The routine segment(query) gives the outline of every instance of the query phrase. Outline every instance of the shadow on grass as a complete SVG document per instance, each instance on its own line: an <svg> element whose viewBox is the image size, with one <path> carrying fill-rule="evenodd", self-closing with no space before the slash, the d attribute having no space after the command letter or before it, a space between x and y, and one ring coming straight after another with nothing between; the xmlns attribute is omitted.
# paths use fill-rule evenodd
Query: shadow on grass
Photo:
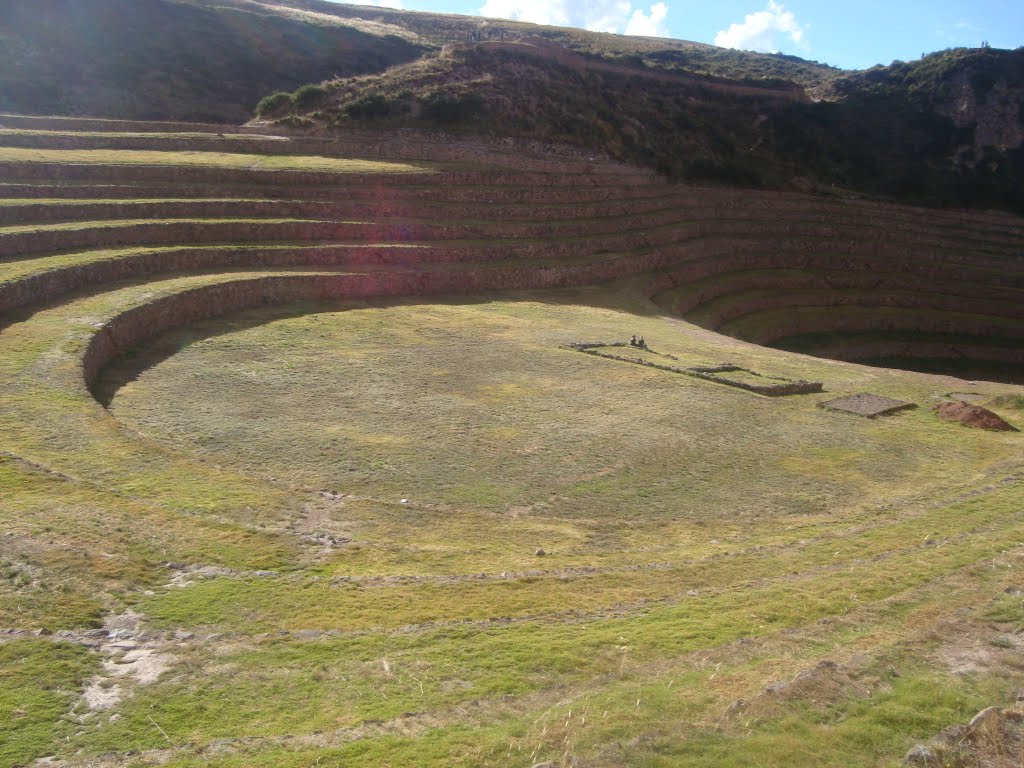
<svg viewBox="0 0 1024 768"><path fill-rule="evenodd" d="M1012 338L999 338L967 334L896 331L876 331L872 332L839 332L788 336L773 342L772 348L877 367L956 377L967 380L981 380L1013 384L1024 384L1024 363L1011 358L1021 358L1024 348ZM864 354L857 351L866 345L869 350L873 344L892 350ZM972 357L964 350L984 350L983 357Z"/></svg>

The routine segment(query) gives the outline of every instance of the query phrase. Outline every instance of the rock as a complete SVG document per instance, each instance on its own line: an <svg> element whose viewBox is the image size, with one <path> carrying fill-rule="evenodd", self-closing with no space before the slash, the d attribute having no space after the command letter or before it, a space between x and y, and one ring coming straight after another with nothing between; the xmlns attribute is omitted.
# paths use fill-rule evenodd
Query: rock
<svg viewBox="0 0 1024 768"><path fill-rule="evenodd" d="M903 763L907 765L926 764L933 761L937 761L937 757L934 751L930 748L922 744L919 744L909 750L903 759Z"/></svg>
<svg viewBox="0 0 1024 768"><path fill-rule="evenodd" d="M699 597L700 593L699 590L694 589L690 589L686 594L690 597Z"/></svg>
<svg viewBox="0 0 1024 768"><path fill-rule="evenodd" d="M543 548L539 548L535 551L535 555L539 557L545 556L547 554Z"/></svg>
<svg viewBox="0 0 1024 768"><path fill-rule="evenodd" d="M36 636L48 636L53 634L52 630L44 627L36 630L33 634Z"/></svg>
<svg viewBox="0 0 1024 768"><path fill-rule="evenodd" d="M268 570L258 570L253 573L257 577L265 578L270 577L275 577L279 575L276 571Z"/></svg>
<svg viewBox="0 0 1024 768"><path fill-rule="evenodd" d="M546 761L548 762L539 763L532 766L531 768L555 768L555 763L550 761Z"/></svg>
<svg viewBox="0 0 1024 768"><path fill-rule="evenodd" d="M984 709L974 716L968 724L970 728L977 728L984 725L987 721L994 720L998 720L1000 716L1000 708L996 706L991 706Z"/></svg>
<svg viewBox="0 0 1024 768"><path fill-rule="evenodd" d="M954 724L941 730L938 735L929 742L931 745L955 745L962 741L968 734L968 727L961 724Z"/></svg>

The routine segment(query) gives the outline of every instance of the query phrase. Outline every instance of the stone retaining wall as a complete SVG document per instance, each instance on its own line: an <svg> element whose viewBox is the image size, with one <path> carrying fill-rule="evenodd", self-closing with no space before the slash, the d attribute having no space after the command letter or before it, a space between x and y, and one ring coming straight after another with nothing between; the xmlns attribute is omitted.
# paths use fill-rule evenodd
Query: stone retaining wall
<svg viewBox="0 0 1024 768"><path fill-rule="evenodd" d="M768 295L747 296L741 295L729 298L712 308L704 308L699 315L702 325L717 329L750 314L775 310L793 310L844 307L860 307L871 310L894 308L954 313L980 314L985 316L1024 319L1024 309L1021 305L1019 296L1014 299L1001 301L991 297L972 297L934 292L930 286L922 286L920 293L907 292L832 290L824 289L819 292L807 291L797 294L782 291Z"/></svg>
<svg viewBox="0 0 1024 768"><path fill-rule="evenodd" d="M682 315L710 302L741 292L771 290L775 291L806 290L820 291L824 296L830 293L854 291L874 291L883 296L896 292L911 292L920 291L971 300L1006 302L1019 305L1024 287L1024 279L1020 279L1020 285L997 285L973 280L978 278L977 273L964 271L958 276L955 270L945 271L937 268L926 284L919 277L902 273L888 273L877 270L852 272L831 271L826 273L814 271L799 271L786 269L730 272L723 274L720 280L707 280L693 286L683 285L651 296L659 305L671 308L676 313Z"/></svg>
<svg viewBox="0 0 1024 768"><path fill-rule="evenodd" d="M362 143L352 140L336 141L253 134L247 137L238 135L238 130L222 130L223 136L110 136L55 134L0 134L0 146L23 148L78 150L106 149L149 151L198 152L220 152L263 155L314 156L397 161L474 162L491 166L552 173L613 175L622 178L644 178L649 182L656 177L650 170L609 160L519 156L509 152L490 151L469 146L425 146L424 142L368 140Z"/></svg>
<svg viewBox="0 0 1024 768"><path fill-rule="evenodd" d="M984 316L948 313L928 313L917 310L881 313L868 312L853 314L845 313L840 317L830 313L827 309L807 313L798 309L773 318L770 324L766 321L758 324L757 332L744 337L746 341L769 346L780 339L794 336L838 332L884 332L889 331L984 336L1019 345L1024 339L1024 323L999 322ZM731 328L723 328L724 332L729 333Z"/></svg>
<svg viewBox="0 0 1024 768"><path fill-rule="evenodd" d="M396 218L438 220L474 220L526 225L549 221L562 227L576 220L611 219L623 217L678 216L678 208L657 198L642 198L624 201L613 200L552 206L460 202L411 201L400 198L382 199L368 195L353 197L345 201L325 201L284 199L144 200L97 202L28 203L15 205L0 205L0 226L79 221L152 218L248 218L261 216L283 218Z"/></svg>
<svg viewBox="0 0 1024 768"><path fill-rule="evenodd" d="M574 342L567 347L586 354L603 358L652 368L702 379L730 386L766 396L773 397L815 393L823 391L823 383L788 379L760 374L748 369L729 364L710 366L682 367L663 364L637 357L630 357L601 351L602 348L615 347L626 347L626 343ZM729 372L742 372L763 379L764 383L753 383L728 377ZM645 348L649 353L675 360L674 356L661 354Z"/></svg>
<svg viewBox="0 0 1024 768"><path fill-rule="evenodd" d="M107 321L89 340L82 361L84 381L90 386L101 368L119 353L171 328L252 307L316 300L449 294L454 295L474 294L503 290L551 289L604 282L631 274L632 270L646 271L657 267L661 258L657 253L642 258L576 265L542 266L530 265L459 271L406 271L347 274L275 275L214 283L155 298L121 313Z"/></svg>
<svg viewBox="0 0 1024 768"><path fill-rule="evenodd" d="M814 351L817 356L854 362L865 359L891 357L904 357L993 362L1014 365L1024 365L1024 345L1012 346L1012 341L1007 345L991 344L973 344L960 338L948 341L930 340L903 340L879 339L861 341L845 338L841 344L816 346ZM784 337L780 342L787 342Z"/></svg>
<svg viewBox="0 0 1024 768"><path fill-rule="evenodd" d="M342 171L239 168L235 167L125 164L34 162L0 161L0 177L6 180L63 182L72 181L130 183L143 181L227 184L344 185L386 184L390 186L431 183L439 185L496 185L511 184L525 186L598 186L636 186L649 187L651 180L645 176L549 173L525 171L475 172L434 172L426 168L421 171L346 172Z"/></svg>
<svg viewBox="0 0 1024 768"><path fill-rule="evenodd" d="M416 201L446 203L496 203L512 205L556 205L606 201L643 200L661 196L665 188L636 185L625 186L535 186L511 184L499 186L483 184L455 186L434 183L435 176L417 173L415 181L393 186L378 178L371 183L345 184L333 179L329 183L293 185L272 176L258 183L218 182L212 180L204 182L163 183L159 178L140 180L101 179L94 181L65 180L59 185L52 185L45 180L10 183L9 179L0 180L0 197L19 198L115 199L170 198L259 198L279 200L348 201ZM663 198L671 201L675 196L667 192Z"/></svg>

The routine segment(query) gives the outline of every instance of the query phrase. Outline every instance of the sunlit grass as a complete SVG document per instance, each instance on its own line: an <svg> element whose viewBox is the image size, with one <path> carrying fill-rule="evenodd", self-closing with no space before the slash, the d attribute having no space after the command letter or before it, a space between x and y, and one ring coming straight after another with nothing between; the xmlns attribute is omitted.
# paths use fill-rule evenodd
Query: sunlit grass
<svg viewBox="0 0 1024 768"><path fill-rule="evenodd" d="M335 279L345 273L317 268L270 269L243 262L247 251L296 248L289 243L196 244L109 246L3 262L0 282L53 278L55 300L10 313L0 333L0 768L51 756L80 768L94 761L181 766L593 766L879 766L896 764L910 746L992 704L1008 704L1024 682L1019 650L1024 455L1020 435L978 432L937 420L928 407L950 391L950 380L823 360L747 345L667 316L647 298L647 277L587 288L258 307L171 330L112 361L90 393L83 378L83 350L106 323L137 306L199 290L265 278ZM216 153L0 149L0 162L99 163L370 173L423 171L402 163ZM825 393L772 399L659 370L584 355L565 346L576 341L624 341L635 333L683 366L729 362L767 375L824 381ZM90 713L80 697L88 680L113 675L117 651L96 648L95 628L128 610L142 615L144 649L167 656L169 668L146 685L120 677L124 697L110 710ZM919 410L873 421L825 412L818 402L863 389L920 404ZM76 269L138 258L163 274L106 285L61 285ZM980 381L970 388L1008 419L1024 415L1022 388ZM185 221L162 218L0 227L10 234ZM4 199L3 206L124 204L97 191L92 199ZM215 252L204 270L175 272L174 252L193 247ZM621 256L611 251L531 260L533 269ZM697 207L690 222L638 227L661 239L702 225ZM213 265L221 253L241 255L231 269ZM676 191L665 191L661 211L677 206ZM294 219L195 220L257 224ZM419 266L477 271L474 263ZM784 221L763 247L788 236ZM501 244L484 236L459 247Z"/></svg>
<svg viewBox="0 0 1024 768"><path fill-rule="evenodd" d="M309 156L266 155L188 151L32 149L8 147L0 147L0 162L17 163L46 163L69 164L200 167L278 171L314 171L334 173L425 173L425 167L405 163Z"/></svg>

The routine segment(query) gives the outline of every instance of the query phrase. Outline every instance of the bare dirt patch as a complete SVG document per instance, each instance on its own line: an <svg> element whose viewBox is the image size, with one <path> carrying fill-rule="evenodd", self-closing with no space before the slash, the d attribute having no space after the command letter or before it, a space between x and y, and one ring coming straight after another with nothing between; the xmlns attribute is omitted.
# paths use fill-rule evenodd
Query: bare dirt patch
<svg viewBox="0 0 1024 768"><path fill-rule="evenodd" d="M173 665L173 657L163 652L146 638L141 629L142 616L128 609L124 614L108 617L104 625L107 637L97 648L106 658L103 662L103 674L90 681L83 693L82 702L89 711L101 711L113 708L131 693L131 687L151 684Z"/></svg>
<svg viewBox="0 0 1024 768"><path fill-rule="evenodd" d="M1019 431L993 412L983 407L968 402L959 401L942 403L932 408L942 420L958 422L969 427L997 431Z"/></svg>

